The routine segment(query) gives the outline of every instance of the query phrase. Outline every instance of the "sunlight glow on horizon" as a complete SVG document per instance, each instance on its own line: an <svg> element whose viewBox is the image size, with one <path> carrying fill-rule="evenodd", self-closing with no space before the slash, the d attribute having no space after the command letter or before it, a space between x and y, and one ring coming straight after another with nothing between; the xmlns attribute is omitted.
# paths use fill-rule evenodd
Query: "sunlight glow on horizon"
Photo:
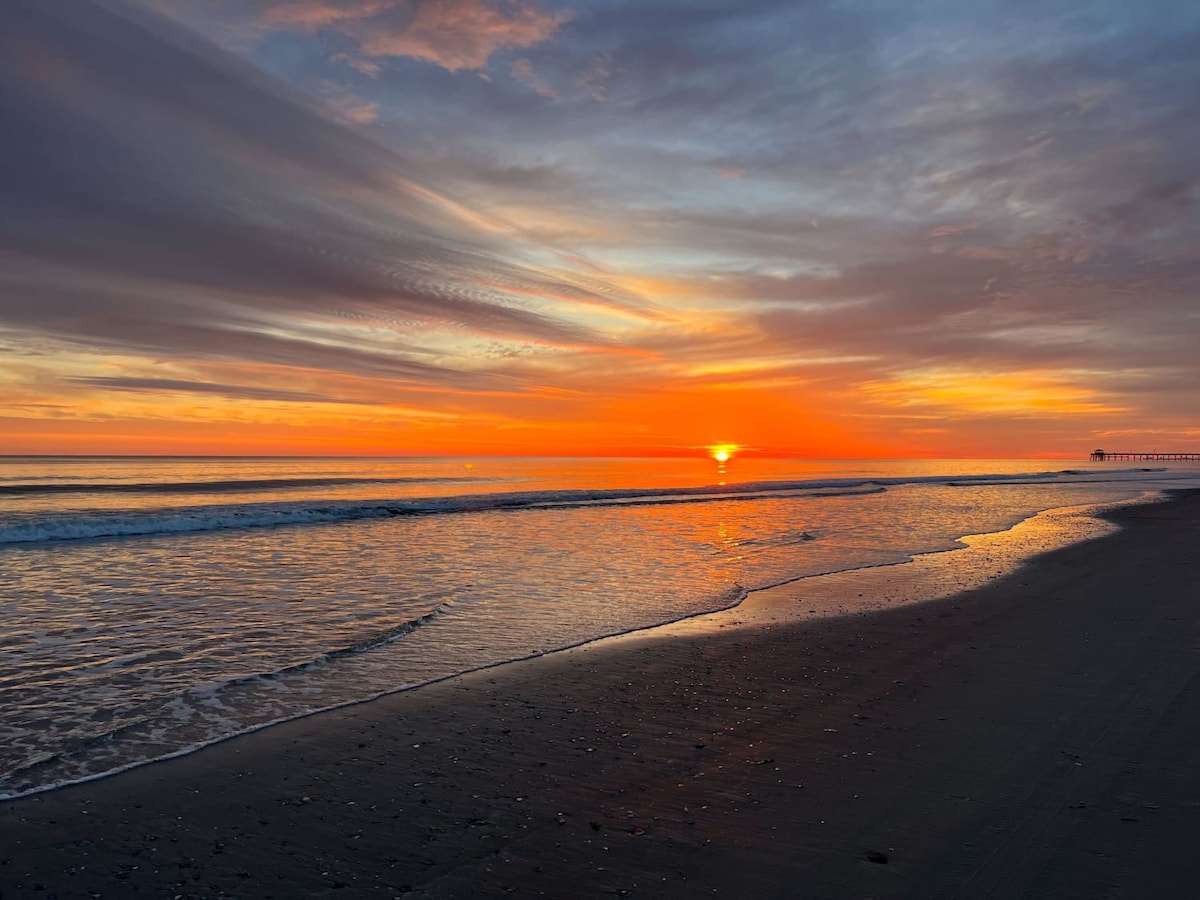
<svg viewBox="0 0 1200 900"><path fill-rule="evenodd" d="M712 445L709 449L710 455L719 463L726 463L741 449L740 445L728 443Z"/></svg>

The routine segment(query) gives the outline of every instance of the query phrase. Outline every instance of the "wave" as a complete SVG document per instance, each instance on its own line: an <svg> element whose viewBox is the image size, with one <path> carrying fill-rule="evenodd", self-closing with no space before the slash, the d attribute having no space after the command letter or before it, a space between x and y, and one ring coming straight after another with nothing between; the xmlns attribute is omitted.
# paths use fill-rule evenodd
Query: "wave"
<svg viewBox="0 0 1200 900"><path fill-rule="evenodd" d="M0 775L0 782L27 778L35 771L53 766L68 758L77 757L101 745L109 745L123 737L161 723L162 710L169 707L197 705L220 697L223 692L245 685L276 682L291 676L311 672L345 657L378 649L394 642L435 621L449 611L453 601L444 601L429 612L346 646L329 650L315 657L271 671L236 676L212 683L192 687L178 694L144 701L132 708L125 709L122 721L114 727L69 739L55 751L42 753L19 762ZM11 799L1 787L0 799Z"/></svg>
<svg viewBox="0 0 1200 900"><path fill-rule="evenodd" d="M25 759L0 774L0 802L102 778L155 762L180 757L220 742L280 724L363 703L464 675L591 644L612 637L637 633L740 604L750 592L735 582L715 597L712 609L685 612L659 621L640 624L473 665L432 675L425 679L370 691L363 695L312 706L298 705L293 711L235 724L219 722L205 734L169 749L160 746L144 757L116 759L110 756L96 768L88 766L88 754L98 749L112 750L125 737L145 737L145 731L160 732L165 725L160 715L137 713L113 728L74 738L60 748ZM308 673L347 657L379 649L435 621L450 611L454 601L446 600L427 613L348 646L328 651L314 658L267 672L237 676L203 685L197 685L175 695L142 704L144 708L166 709L188 707L194 710L214 701L219 705L221 694L249 684L279 682L291 676ZM64 761L81 765L74 772L61 774L55 771ZM50 772L59 777L44 778Z"/></svg>
<svg viewBox="0 0 1200 900"><path fill-rule="evenodd" d="M498 479L475 476L409 477L375 477L326 476L322 477L309 477L178 482L92 482L59 480L53 483L23 482L0 484L0 495L53 495L75 493L185 494L194 493L225 493L281 490L305 487L319 487L373 484L429 484L494 481Z"/></svg>
<svg viewBox="0 0 1200 900"><path fill-rule="evenodd" d="M760 484L710 488L628 491L548 491L484 494L430 498L357 501L322 501L271 502L142 510L96 510L80 512L15 514L0 523L0 545L67 541L335 523L367 519L500 510L551 509L605 505L627 505L696 502L727 499L756 499L804 489L808 485L783 483L769 486Z"/></svg>
<svg viewBox="0 0 1200 900"><path fill-rule="evenodd" d="M691 503L797 497L861 496L881 492L895 486L911 484L1012 484L1047 483L1063 477L1063 472L925 476L756 482L683 488L664 488L506 492L398 499L278 501L161 508L14 513L0 519L0 545L26 544L340 523L358 520L460 513ZM1109 476L1142 470L1120 470L1105 474Z"/></svg>

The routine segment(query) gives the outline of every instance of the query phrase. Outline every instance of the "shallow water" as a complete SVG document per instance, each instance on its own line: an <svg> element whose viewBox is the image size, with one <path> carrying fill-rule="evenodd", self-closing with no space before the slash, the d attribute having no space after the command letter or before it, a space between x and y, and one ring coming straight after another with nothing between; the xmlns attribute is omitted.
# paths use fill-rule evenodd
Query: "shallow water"
<svg viewBox="0 0 1200 900"><path fill-rule="evenodd" d="M749 591L819 573L900 562L917 553L951 548L962 535L1002 530L1043 509L1131 498L1150 490L1195 483L1200 472L1180 464L1147 469L1040 461L734 461L720 471L711 460L168 460L0 459L0 795L15 795L165 756L271 722L495 663L729 606Z"/></svg>

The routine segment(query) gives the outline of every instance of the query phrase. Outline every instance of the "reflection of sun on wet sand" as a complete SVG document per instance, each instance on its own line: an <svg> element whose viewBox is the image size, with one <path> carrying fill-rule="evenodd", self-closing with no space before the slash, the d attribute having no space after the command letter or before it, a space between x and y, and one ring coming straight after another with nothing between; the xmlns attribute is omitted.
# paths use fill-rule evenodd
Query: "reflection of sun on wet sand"
<svg viewBox="0 0 1200 900"><path fill-rule="evenodd" d="M1096 517L1091 506L1051 510L1030 518L1003 532L962 537L963 549L919 555L909 562L801 578L775 587L751 592L739 606L661 626L652 632L654 637L701 633L734 625L774 625L810 619L872 612L902 605L927 602L981 587L998 576L1009 575L1037 554L1071 543L1100 537L1117 529L1111 522ZM1110 504L1112 509L1135 505L1136 501Z"/></svg>
<svg viewBox="0 0 1200 900"><path fill-rule="evenodd" d="M1007 537L972 538L971 549L862 573L826 576L764 592L731 613L478 673L268 730L102 781L0 805L0 895L319 895L465 897L524 896L1098 897L1187 897L1195 888L1191 862L1200 832L1195 806L1200 759L1194 751L1200 700L1197 681L1200 492L1170 502L1132 507L1111 514L1124 530L1053 551L1026 566L1012 567L1014 547L1054 546L1053 530L1088 523L1071 512L1035 519ZM926 576L941 601L891 606L920 596Z"/></svg>

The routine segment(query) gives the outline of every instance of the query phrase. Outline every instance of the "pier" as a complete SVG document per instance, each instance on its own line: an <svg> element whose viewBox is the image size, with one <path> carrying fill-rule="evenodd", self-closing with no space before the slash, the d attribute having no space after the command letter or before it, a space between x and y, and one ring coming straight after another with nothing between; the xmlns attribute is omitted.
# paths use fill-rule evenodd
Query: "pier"
<svg viewBox="0 0 1200 900"><path fill-rule="evenodd" d="M1120 460L1157 461L1200 461L1200 452L1111 452L1098 449L1091 453L1090 460L1095 461Z"/></svg>

